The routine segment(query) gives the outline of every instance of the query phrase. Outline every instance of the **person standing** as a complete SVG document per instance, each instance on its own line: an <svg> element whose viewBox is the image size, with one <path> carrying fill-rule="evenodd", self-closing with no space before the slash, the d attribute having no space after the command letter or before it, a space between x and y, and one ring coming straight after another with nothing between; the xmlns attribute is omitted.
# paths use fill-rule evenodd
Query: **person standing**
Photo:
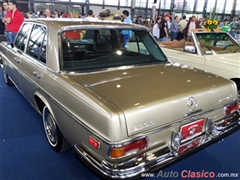
<svg viewBox="0 0 240 180"><path fill-rule="evenodd" d="M168 36L168 30L167 26L168 26L166 21L164 20L166 19L162 19L160 23L160 27L159 25L160 29L160 40L161 42L165 42L167 40Z"/></svg>
<svg viewBox="0 0 240 180"><path fill-rule="evenodd" d="M158 17L156 20L156 22L154 26L153 25L153 30L152 34L153 32L153 36L157 42L158 41L160 40L160 30L159 25L160 27L161 18Z"/></svg>
<svg viewBox="0 0 240 180"><path fill-rule="evenodd" d="M94 16L93 11L94 10L89 10L88 12L88 16L84 18L87 19L98 19Z"/></svg>
<svg viewBox="0 0 240 180"><path fill-rule="evenodd" d="M44 12L42 11L40 11L38 17L40 18L44 18Z"/></svg>
<svg viewBox="0 0 240 180"><path fill-rule="evenodd" d="M29 18L38 18L38 17L34 11L30 11L29 14L30 14Z"/></svg>
<svg viewBox="0 0 240 180"><path fill-rule="evenodd" d="M145 18L145 20L142 25L143 25L149 29L150 33L152 33L152 24L150 18Z"/></svg>
<svg viewBox="0 0 240 180"><path fill-rule="evenodd" d="M2 21L6 14L3 10L2 6L0 6L0 34L4 34L5 30L5 23L2 22L4 21Z"/></svg>
<svg viewBox="0 0 240 180"><path fill-rule="evenodd" d="M4 11L5 9L6 14L2 20L3 23L5 23L5 30L7 42L12 42L11 27L11 25L10 20L12 16L12 12L9 8L8 4L8 0L5 0L3 3Z"/></svg>
<svg viewBox="0 0 240 180"><path fill-rule="evenodd" d="M227 23L229 23L227 19L224 19L223 23L223 27L222 25L221 30L225 32L229 32L231 30L231 26Z"/></svg>
<svg viewBox="0 0 240 180"><path fill-rule="evenodd" d="M200 28L204 28L204 27L206 24L206 19L207 19L205 15L204 14L200 23Z"/></svg>
<svg viewBox="0 0 240 180"><path fill-rule="evenodd" d="M170 14L166 14L164 17L166 24L168 35L169 37L170 33L171 19L172 18Z"/></svg>
<svg viewBox="0 0 240 180"><path fill-rule="evenodd" d="M136 21L135 19L135 24L142 24L142 20L140 16L137 16Z"/></svg>
<svg viewBox="0 0 240 180"><path fill-rule="evenodd" d="M182 18L182 20L180 20L178 24L179 26L178 40L180 40L184 38L184 31L188 22L186 21L186 17L185 14Z"/></svg>
<svg viewBox="0 0 240 180"><path fill-rule="evenodd" d="M122 48L125 49L127 44L127 43L132 36L132 31L130 30L122 30L122 35L123 43ZM129 15L129 12L126 10L125 10L122 12L123 22L132 24L132 21Z"/></svg>
<svg viewBox="0 0 240 180"><path fill-rule="evenodd" d="M54 12L54 18L59 18L59 13L56 9Z"/></svg>
<svg viewBox="0 0 240 180"><path fill-rule="evenodd" d="M9 8L12 12L11 19L10 18L11 28L11 32L12 38L10 43L13 43L15 39L17 33L24 20L24 17L22 13L18 10L16 4L17 6L17 4L16 0L9 0L8 4Z"/></svg>
<svg viewBox="0 0 240 180"><path fill-rule="evenodd" d="M179 17L177 16L175 16L173 21L172 22L170 26L171 40L172 41L176 39L177 39L178 31L178 25Z"/></svg>
<svg viewBox="0 0 240 180"><path fill-rule="evenodd" d="M200 26L198 22L197 23L196 15L192 15L191 19L189 21L186 26L186 29L184 33L185 40L191 42L192 40L192 34L191 34L193 29L200 28Z"/></svg>
<svg viewBox="0 0 240 180"><path fill-rule="evenodd" d="M53 18L51 16L51 12L49 8L46 8L44 14L46 19L47 18Z"/></svg>

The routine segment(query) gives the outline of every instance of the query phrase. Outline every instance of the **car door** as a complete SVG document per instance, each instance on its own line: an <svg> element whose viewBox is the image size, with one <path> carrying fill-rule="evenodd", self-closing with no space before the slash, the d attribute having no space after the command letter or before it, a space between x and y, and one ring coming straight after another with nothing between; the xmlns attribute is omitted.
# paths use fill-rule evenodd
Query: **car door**
<svg viewBox="0 0 240 180"><path fill-rule="evenodd" d="M8 57L7 57L10 61L8 62L12 62L7 66L6 67L6 71L8 75L12 80L17 88L21 91L22 91L22 89L20 81L20 77L22 73L21 69L19 68L21 65L22 61L22 57L24 53L27 42L28 37L31 31L32 24L30 23L24 23L22 27L18 34L14 43L13 47L12 47L9 45L8 49L9 47Z"/></svg>
<svg viewBox="0 0 240 180"><path fill-rule="evenodd" d="M34 103L34 94L39 87L41 83L41 81L43 74L46 69L46 60L45 51L47 39L46 31L46 27L42 25L38 24L34 24L36 25L33 25L32 31L29 37L28 43L26 49L26 53L23 55L21 65L21 69L23 73L21 77L22 92L32 105L36 105Z"/></svg>
<svg viewBox="0 0 240 180"><path fill-rule="evenodd" d="M239 68L240 62L239 50L239 46L232 38L232 37L227 34L213 34L215 35L214 42L209 48L211 48L212 54L208 55L205 55L206 62L205 66L205 70L228 78L236 77L239 72L240 72Z"/></svg>
<svg viewBox="0 0 240 180"><path fill-rule="evenodd" d="M176 50L174 49L162 48L165 53L166 53L168 58L172 61L181 63L182 64L186 64L186 65L201 69L203 70L204 68L205 60L204 56L201 55L196 53L186 51Z"/></svg>

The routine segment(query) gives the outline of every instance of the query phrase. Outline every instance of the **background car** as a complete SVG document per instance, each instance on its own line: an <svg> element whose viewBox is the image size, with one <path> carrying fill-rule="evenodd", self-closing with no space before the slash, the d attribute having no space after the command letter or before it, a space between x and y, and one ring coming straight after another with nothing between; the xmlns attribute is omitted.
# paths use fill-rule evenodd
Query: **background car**
<svg viewBox="0 0 240 180"><path fill-rule="evenodd" d="M231 31L229 32L235 40L239 43L240 43L240 21L235 21L237 22L232 22L229 24L231 27Z"/></svg>
<svg viewBox="0 0 240 180"><path fill-rule="evenodd" d="M185 40L170 42L159 42L159 43L163 50L171 60L177 62L181 63L219 75L232 80L237 84L238 90L240 94L240 59L239 61L240 53L240 47L238 43L227 33L223 32L205 32L201 29L194 32L192 32L192 36L193 42L185 42Z"/></svg>

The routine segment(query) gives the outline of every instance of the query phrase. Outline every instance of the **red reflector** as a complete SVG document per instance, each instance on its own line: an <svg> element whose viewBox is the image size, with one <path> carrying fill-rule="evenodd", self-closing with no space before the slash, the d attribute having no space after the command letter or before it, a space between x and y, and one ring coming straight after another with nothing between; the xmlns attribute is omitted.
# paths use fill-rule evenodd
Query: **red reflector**
<svg viewBox="0 0 240 180"><path fill-rule="evenodd" d="M100 143L93 138L91 137L89 137L89 142L95 149L99 149L100 147Z"/></svg>
<svg viewBox="0 0 240 180"><path fill-rule="evenodd" d="M239 107L238 103L236 103L234 104L227 107L226 106L224 112L225 116L229 115L237 111Z"/></svg>

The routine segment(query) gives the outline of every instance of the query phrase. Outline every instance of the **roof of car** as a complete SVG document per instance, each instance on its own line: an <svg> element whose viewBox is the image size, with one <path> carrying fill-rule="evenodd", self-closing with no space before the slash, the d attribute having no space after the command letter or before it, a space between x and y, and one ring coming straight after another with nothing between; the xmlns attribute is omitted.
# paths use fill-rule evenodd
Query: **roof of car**
<svg viewBox="0 0 240 180"><path fill-rule="evenodd" d="M109 27L109 28L114 26L116 28L126 28L142 30L149 30L145 27L140 25L134 24L124 23L120 21L106 20L96 20L98 19L91 20L87 19L71 18L35 18L33 19L26 19L25 22L30 22L43 23L47 25L49 27L58 27L59 29L63 27L70 26L76 26L81 25L88 26L88 27L93 25L98 26Z"/></svg>

